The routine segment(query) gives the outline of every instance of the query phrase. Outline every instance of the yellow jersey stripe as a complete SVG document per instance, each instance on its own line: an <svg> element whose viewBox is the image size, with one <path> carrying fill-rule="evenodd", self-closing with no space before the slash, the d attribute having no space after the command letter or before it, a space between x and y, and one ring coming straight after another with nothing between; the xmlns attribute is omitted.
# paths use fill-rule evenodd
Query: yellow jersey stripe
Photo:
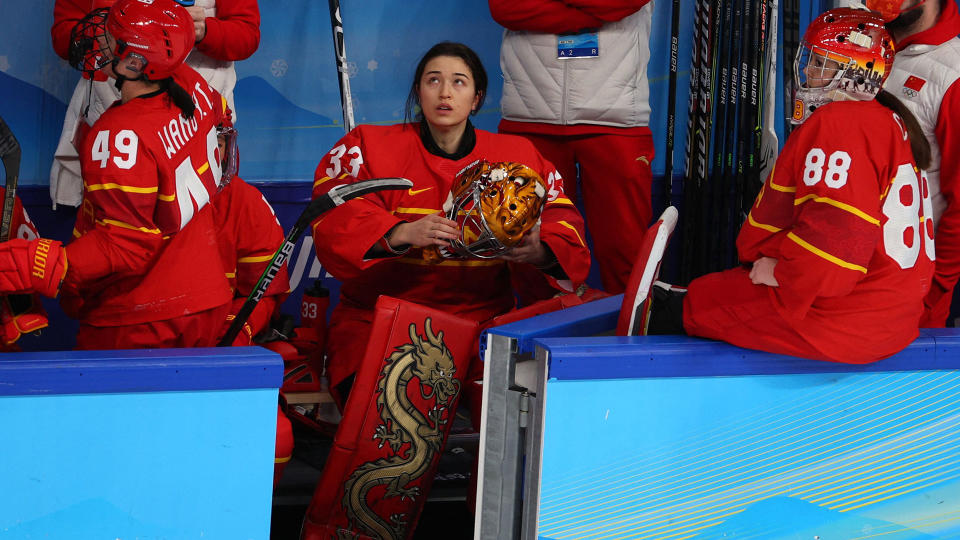
<svg viewBox="0 0 960 540"><path fill-rule="evenodd" d="M228 279L233 279L236 277L236 273L234 272L225 272L225 277Z"/></svg>
<svg viewBox="0 0 960 540"><path fill-rule="evenodd" d="M159 194L158 197L159 200L165 202L171 202L175 200L176 198L176 194L167 195L161 194Z"/></svg>
<svg viewBox="0 0 960 540"><path fill-rule="evenodd" d="M773 233L777 233L783 230L774 226L758 222L754 219L751 211L748 215L748 223L753 226Z"/></svg>
<svg viewBox="0 0 960 540"><path fill-rule="evenodd" d="M558 223L563 226L568 228L574 232L582 246L585 246L585 243L576 228L565 221L559 221Z"/></svg>
<svg viewBox="0 0 960 540"><path fill-rule="evenodd" d="M72 232L73 237L76 238L80 238L81 236L80 232L75 228L74 228Z"/></svg>
<svg viewBox="0 0 960 540"><path fill-rule="evenodd" d="M874 225L879 226L880 221L859 209L853 206L830 198L818 196L813 193L795 200L794 203L797 206L811 200L814 202L828 204L835 207L850 213Z"/></svg>
<svg viewBox="0 0 960 540"><path fill-rule="evenodd" d="M140 231L151 234L161 234L161 231L158 229L151 229L143 227L139 227L119 221L115 220L107 219L101 220L96 220L96 223L100 225L111 225L127 229Z"/></svg>
<svg viewBox="0 0 960 540"><path fill-rule="evenodd" d="M425 215L434 214L440 211L439 209L419 208L415 208L399 207L392 211L392 214L402 213L413 214L423 214Z"/></svg>
<svg viewBox="0 0 960 540"><path fill-rule="evenodd" d="M284 463L289 462L292 456L288 456L286 457L282 457L276 458L275 456L275 463Z"/></svg>
<svg viewBox="0 0 960 540"><path fill-rule="evenodd" d="M314 188L318 186L327 181L331 180L331 178L332 177L326 176L322 178L317 180L312 184Z"/></svg>
<svg viewBox="0 0 960 540"><path fill-rule="evenodd" d="M572 201L568 198L559 198L549 203L552 204L566 204L573 205Z"/></svg>
<svg viewBox="0 0 960 540"><path fill-rule="evenodd" d="M158 187L139 187L122 185L114 183L105 183L101 184L92 184L86 186L87 191L92 191L116 189L123 192L136 193L154 193L158 192Z"/></svg>
<svg viewBox="0 0 960 540"><path fill-rule="evenodd" d="M265 262L270 261L273 257L273 253L263 256L240 257L237 260L238 263L252 263Z"/></svg>
<svg viewBox="0 0 960 540"><path fill-rule="evenodd" d="M818 256L835 264L843 268L857 271L866 274L867 270L865 267L847 262L824 251L812 245L790 232L787 236L797 244Z"/></svg>
<svg viewBox="0 0 960 540"><path fill-rule="evenodd" d="M198 174L201 175L205 172L210 168L209 162L205 162L197 171Z"/></svg>

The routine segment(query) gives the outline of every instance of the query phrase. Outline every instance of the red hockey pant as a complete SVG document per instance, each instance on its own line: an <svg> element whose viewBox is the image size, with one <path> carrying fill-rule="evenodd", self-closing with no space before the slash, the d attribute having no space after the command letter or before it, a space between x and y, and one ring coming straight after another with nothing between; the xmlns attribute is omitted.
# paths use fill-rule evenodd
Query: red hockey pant
<svg viewBox="0 0 960 540"><path fill-rule="evenodd" d="M85 350L190 347L207 347L216 345L225 325L225 321L230 309L230 303L223 306L171 319L124 326L103 327L80 323L77 339L77 350Z"/></svg>
<svg viewBox="0 0 960 540"><path fill-rule="evenodd" d="M644 234L652 218L651 188L652 176L650 165L655 155L651 135L630 136L611 134L572 136L554 136L523 133L522 135L532 141L538 150L557 168L564 180L567 195L572 198L576 195L577 164L580 169L580 184L587 227L593 243L592 251L599 268L604 288L608 293L617 294L624 291Z"/></svg>
<svg viewBox="0 0 960 540"><path fill-rule="evenodd" d="M831 360L809 343L782 318L773 305L768 285L753 285L749 277L749 270L741 267L725 271L708 274L691 282L684 300L683 311L683 322L687 334L723 341L745 348L821 360Z"/></svg>

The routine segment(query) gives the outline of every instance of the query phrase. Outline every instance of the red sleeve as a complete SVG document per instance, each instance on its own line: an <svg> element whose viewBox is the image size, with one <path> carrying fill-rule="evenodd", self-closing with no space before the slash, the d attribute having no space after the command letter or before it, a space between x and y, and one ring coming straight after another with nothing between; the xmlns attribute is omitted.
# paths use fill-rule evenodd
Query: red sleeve
<svg viewBox="0 0 960 540"><path fill-rule="evenodd" d="M228 210L235 228L236 280L236 291L244 299L251 293L273 256L284 241L284 234L272 208L258 189L238 178L234 178L227 188L241 192L231 202L231 206ZM289 290L288 272L285 268L274 279L267 291L267 295L285 295Z"/></svg>
<svg viewBox="0 0 960 540"><path fill-rule="evenodd" d="M569 291L586 281L589 271L591 257L586 242L584 222L579 212L564 191L563 180L552 165L543 158L539 172L548 184L548 200L541 215L541 242L547 244L572 284L572 289L568 289L560 284L553 278L548 276L551 284L555 288Z"/></svg>
<svg viewBox="0 0 960 540"><path fill-rule="evenodd" d="M381 194L374 193L350 200L321 216L312 223L312 232L317 254L321 263L339 280L351 279L377 263L388 259L365 260L366 253L394 226L402 221L391 213ZM371 178L364 157L366 152L363 126L359 126L346 135L323 157L316 170L312 197L315 199L325 194L335 186Z"/></svg>
<svg viewBox="0 0 960 540"><path fill-rule="evenodd" d="M158 194L158 167L155 159L131 130L111 129L109 122L98 122L84 142L80 157L85 188L84 208L90 208L93 216L93 225L67 246L69 269L65 280L78 287L108 275L126 276L143 274L162 245L162 233L153 220ZM115 145L119 136L127 152L119 151Z"/></svg>
<svg viewBox="0 0 960 540"><path fill-rule="evenodd" d="M574 32L590 28L598 28L606 23L620 20L636 12L649 2L649 0L516 0L489 0L488 4L494 20L506 28L517 31L529 31L555 33Z"/></svg>
<svg viewBox="0 0 960 540"><path fill-rule="evenodd" d="M221 1L216 4L217 16L205 18L206 28L206 33L203 39L196 44L196 48L214 59L227 61L245 59L252 55L258 48L260 39L260 16L256 0L233 0Z"/></svg>
<svg viewBox="0 0 960 540"><path fill-rule="evenodd" d="M603 25L604 21L597 17L577 8L569 6L566 2L559 0L489 0L488 4L493 18L496 22L510 30L556 33L573 32L588 28L596 28Z"/></svg>
<svg viewBox="0 0 960 540"><path fill-rule="evenodd" d="M565 0L566 4L572 7L580 9L606 22L613 22L618 21L636 12L648 4L650 0Z"/></svg>
<svg viewBox="0 0 960 540"><path fill-rule="evenodd" d="M239 178L235 177L220 190L213 201L219 247L229 283L235 294L230 313L236 315L256 285L273 256L284 240L284 235L272 209L258 189ZM271 283L266 292L249 316L247 322L254 336L265 328L289 292L288 268L284 266Z"/></svg>
<svg viewBox="0 0 960 540"><path fill-rule="evenodd" d="M51 34L53 47L56 54L65 60L69 60L69 48L71 31L78 21L86 15L91 9L91 0L56 0L54 7L54 21L51 27Z"/></svg>
<svg viewBox="0 0 960 540"><path fill-rule="evenodd" d="M19 197L15 197L14 209L11 222L10 235L11 238L19 238L27 240L32 240L40 237L39 232L30 219ZM0 185L0 194L6 192L4 188Z"/></svg>
<svg viewBox="0 0 960 540"><path fill-rule="evenodd" d="M960 114L960 79L949 88L941 102L935 134L941 152L940 173L940 189L946 200L947 206L937 225L935 240L936 250L936 262L933 283L925 301L926 317L933 317L923 325L943 326L949 313L954 289L960 275L960 151L960 130L954 125Z"/></svg>

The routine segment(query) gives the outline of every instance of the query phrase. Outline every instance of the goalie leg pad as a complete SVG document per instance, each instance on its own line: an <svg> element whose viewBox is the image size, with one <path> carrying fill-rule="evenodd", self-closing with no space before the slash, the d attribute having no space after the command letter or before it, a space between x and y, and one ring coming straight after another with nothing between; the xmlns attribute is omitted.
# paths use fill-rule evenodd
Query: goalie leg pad
<svg viewBox="0 0 960 540"><path fill-rule="evenodd" d="M616 336L646 335L649 318L651 287L658 277L662 260L673 231L676 225L678 214L676 208L671 206L666 209L661 216L646 232L625 292L616 330Z"/></svg>
<svg viewBox="0 0 960 540"><path fill-rule="evenodd" d="M345 412L304 521L302 538L308 540L344 537L359 538L403 539L412 537L443 450L476 348L478 327L476 323L416 304L382 296L378 301L364 357L346 404Z"/></svg>

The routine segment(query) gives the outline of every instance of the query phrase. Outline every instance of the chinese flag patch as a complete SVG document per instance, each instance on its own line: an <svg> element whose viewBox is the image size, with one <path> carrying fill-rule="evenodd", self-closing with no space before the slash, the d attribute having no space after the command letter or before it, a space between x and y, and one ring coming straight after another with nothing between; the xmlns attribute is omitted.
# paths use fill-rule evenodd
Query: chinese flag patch
<svg viewBox="0 0 960 540"><path fill-rule="evenodd" d="M926 80L920 78L912 75L905 80L904 85L905 87L915 91L919 92L924 85L926 84Z"/></svg>

